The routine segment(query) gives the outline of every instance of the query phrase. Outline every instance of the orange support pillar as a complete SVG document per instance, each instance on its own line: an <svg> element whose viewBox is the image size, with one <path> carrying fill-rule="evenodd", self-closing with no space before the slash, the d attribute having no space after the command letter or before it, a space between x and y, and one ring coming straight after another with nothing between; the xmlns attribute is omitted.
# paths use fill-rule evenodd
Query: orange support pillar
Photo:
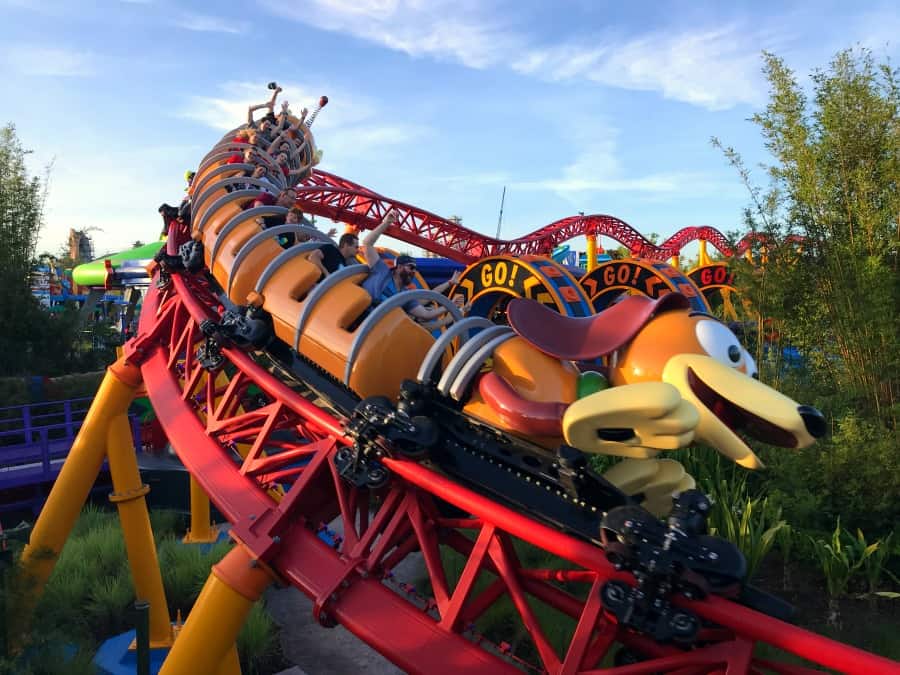
<svg viewBox="0 0 900 675"><path fill-rule="evenodd" d="M209 498L192 475L190 484L191 526L182 541L187 544L212 543L218 539L218 529L211 523Z"/></svg>
<svg viewBox="0 0 900 675"><path fill-rule="evenodd" d="M98 475L107 451L107 431L114 419L125 415L141 382L140 372L137 368L120 359L109 367L79 432L74 441L62 469L34 526L28 544L23 551L21 560L24 574L34 582L34 595L40 594L48 578Z"/></svg>
<svg viewBox="0 0 900 675"><path fill-rule="evenodd" d="M256 561L242 544L238 543L220 562L215 565L160 671L160 675L193 675L197 673L217 673L224 667L248 613L265 589L274 579L274 575L267 568Z"/></svg>
<svg viewBox="0 0 900 675"><path fill-rule="evenodd" d="M108 499L117 506L136 595L137 599L147 601L150 605L150 639L151 647L171 646L173 639L172 629L145 497L150 488L142 482L133 445L129 420L124 414L111 421L108 433L108 455L110 471L114 490Z"/></svg>

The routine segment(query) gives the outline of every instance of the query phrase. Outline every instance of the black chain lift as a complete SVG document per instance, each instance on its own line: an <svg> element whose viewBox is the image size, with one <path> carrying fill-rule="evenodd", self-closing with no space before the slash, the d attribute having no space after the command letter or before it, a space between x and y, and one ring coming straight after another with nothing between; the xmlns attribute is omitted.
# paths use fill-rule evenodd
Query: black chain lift
<svg viewBox="0 0 900 675"><path fill-rule="evenodd" d="M564 444L553 453L520 439L509 437L462 414L458 403L438 393L434 386L407 380L403 384L396 408L387 397L371 397L357 404L347 425L347 434L355 440L354 446L338 452L334 462L343 478L358 487L381 488L390 478L380 459L385 456L421 461L475 489L555 527L604 546L608 557L615 566L632 572L639 584L635 587L613 580L601 590L605 607L623 623L660 641L691 643L701 624L695 615L670 603L673 593L696 599L711 593L727 596L782 619L790 615L791 607L775 597L743 584L747 561L731 542L705 534L710 500L696 489L680 494L665 524L591 469L584 452Z"/></svg>
<svg viewBox="0 0 900 675"><path fill-rule="evenodd" d="M234 307L225 311L219 322L208 319L200 322L200 329L206 338L205 343L197 349L197 358L208 371L218 370L224 363L224 356L220 349L225 346L234 346L246 351L252 351L264 349L272 343L275 338L271 316L261 308L251 305Z"/></svg>
<svg viewBox="0 0 900 675"><path fill-rule="evenodd" d="M673 642L690 645L696 638L702 624L695 614L672 603L671 598L679 594L689 599L701 599L711 593L731 598L778 618L788 618L793 611L789 604L743 583L747 573L747 563L741 551L733 544L723 539L707 535L707 520L711 506L709 498L698 490L688 490L677 496L670 514L665 524L641 507L625 506L612 509L601 521L601 537L607 557L616 568L633 572L637 586L615 580L607 582L600 591L605 609L616 617L617 621L660 642Z"/></svg>

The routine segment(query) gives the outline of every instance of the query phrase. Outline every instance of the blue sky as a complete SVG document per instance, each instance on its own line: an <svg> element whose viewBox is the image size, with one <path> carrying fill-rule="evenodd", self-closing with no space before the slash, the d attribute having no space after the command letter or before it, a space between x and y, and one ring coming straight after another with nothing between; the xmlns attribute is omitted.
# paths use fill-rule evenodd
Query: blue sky
<svg viewBox="0 0 900 675"><path fill-rule="evenodd" d="M221 134L245 120L247 105L267 99L266 82L277 79L296 110L326 93L331 101L314 126L324 169L443 216L458 215L469 228L494 234L503 186L507 189L502 235L509 239L580 211L615 215L643 232L667 236L687 225L712 225L726 232L738 228L747 196L735 173L708 141L714 135L741 151L751 166L765 160L759 133L747 119L766 102L760 55L763 48L778 53L803 77L845 46L870 46L878 57L897 56L900 13L894 3L808 2L701 3L697 2L520 2L397 0L253 0L201 3L147 0L80 2L0 0L4 24L0 55L3 90L0 123L14 122L36 170L53 160L47 215L40 248L57 252L70 228L100 227L93 234L97 252L127 248L135 239L152 240L158 231L157 205L181 199L184 170L195 166Z"/></svg>

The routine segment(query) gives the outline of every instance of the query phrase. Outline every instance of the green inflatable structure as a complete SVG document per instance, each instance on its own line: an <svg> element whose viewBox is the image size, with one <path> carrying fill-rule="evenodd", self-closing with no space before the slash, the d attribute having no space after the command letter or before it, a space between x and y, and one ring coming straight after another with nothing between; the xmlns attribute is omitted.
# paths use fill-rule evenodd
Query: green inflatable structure
<svg viewBox="0 0 900 675"><path fill-rule="evenodd" d="M72 275L74 283L81 286L94 287L114 287L144 285L149 284L149 277L146 267L166 242L161 240L128 250L102 257L74 268ZM110 263L113 273L111 279L107 279L108 274L106 260Z"/></svg>

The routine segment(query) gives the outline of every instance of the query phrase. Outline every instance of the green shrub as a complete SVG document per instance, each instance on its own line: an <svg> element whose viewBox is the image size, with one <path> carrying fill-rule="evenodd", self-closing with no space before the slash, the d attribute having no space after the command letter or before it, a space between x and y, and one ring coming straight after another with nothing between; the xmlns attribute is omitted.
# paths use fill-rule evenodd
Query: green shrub
<svg viewBox="0 0 900 675"><path fill-rule="evenodd" d="M187 517L186 514L170 509L155 509L150 511L150 521L155 540L158 546L166 537L182 537L186 530Z"/></svg>
<svg viewBox="0 0 900 675"><path fill-rule="evenodd" d="M751 579L762 561L774 546L778 536L788 536L789 530L781 534L788 526L786 521L781 516L781 508L764 496L761 488L755 487L757 480L750 472L725 459L710 448L698 447L679 453L676 457L696 480L699 488L711 497L713 504L708 520L710 533L724 538L736 545L746 557L748 568L747 578Z"/></svg>
<svg viewBox="0 0 900 675"><path fill-rule="evenodd" d="M77 538L70 538L63 549L58 565L64 565L71 559L77 565L82 564L78 561L86 561L90 564L94 575L100 578L114 576L128 570L127 555L123 535L117 518L114 514L110 514L105 524L99 525Z"/></svg>
<svg viewBox="0 0 900 675"><path fill-rule="evenodd" d="M878 542L870 545L851 539L848 545L844 540L844 532L841 527L840 518L838 518L836 526L829 540L809 537L814 553L824 574L829 600L829 613L827 619L830 625L840 627L841 623L837 600L846 594L850 581L865 564L866 560L880 547Z"/></svg>
<svg viewBox="0 0 900 675"><path fill-rule="evenodd" d="M3 403L3 407L24 405L30 402L27 381L22 377L0 377L0 399Z"/></svg>
<svg viewBox="0 0 900 675"><path fill-rule="evenodd" d="M72 638L79 642L89 641L91 637L91 629L86 621L83 609L89 597L96 578L91 570L89 561L73 561L66 565L58 565L35 610L34 622L37 632L64 627Z"/></svg>
<svg viewBox="0 0 900 675"><path fill-rule="evenodd" d="M42 635L15 659L0 661L0 675L57 675L64 673L68 675L94 675L97 671L93 663L93 650L72 646L69 636L60 632L52 632Z"/></svg>
<svg viewBox="0 0 900 675"><path fill-rule="evenodd" d="M267 612L263 601L258 601L252 608L237 639L237 644L242 673L246 675L265 675L279 671L287 667L281 648L278 633L278 628Z"/></svg>
<svg viewBox="0 0 900 675"><path fill-rule="evenodd" d="M97 370L92 372L76 373L71 373L56 377L49 378L46 389L47 400L63 400L93 397L96 393L105 374L105 370ZM105 359L109 358L109 354L104 354Z"/></svg>
<svg viewBox="0 0 900 675"><path fill-rule="evenodd" d="M814 446L802 450L764 449L760 453L768 468L765 473L770 495L775 503L781 506L788 521L803 529L828 530L838 516L850 529L862 528L878 537L886 536L900 520L900 433L889 429L874 420L862 418L856 411L844 409L836 412L833 418L833 436L821 439Z"/></svg>
<svg viewBox="0 0 900 675"><path fill-rule="evenodd" d="M111 636L119 634L133 628L129 610L135 599L135 594L130 575L125 569L124 573L102 579L95 583L89 595L87 604L83 608L85 619L99 642Z"/></svg>
<svg viewBox="0 0 900 675"><path fill-rule="evenodd" d="M135 596L117 512L88 505L76 523L34 612L27 662L9 660L0 649L0 675L26 673L94 673L93 652L101 641L134 627L133 605ZM150 515L158 543L158 554L171 617L180 609L185 617L194 604L214 564L222 558L232 546L229 542L221 542L209 548L182 544L174 535L183 533L184 516L176 512L156 511ZM281 653L277 628L259 603L253 608L237 642L244 673L271 673L288 667ZM22 580L15 565L2 578L4 607L1 639L21 618L16 613L14 580ZM75 644L77 653L64 652L62 646Z"/></svg>
<svg viewBox="0 0 900 675"><path fill-rule="evenodd" d="M221 542L215 545L207 552L195 545L187 546L173 538L166 538L159 545L158 556L168 603L170 615L174 617L178 611L187 616L209 575L212 565L221 560L231 547L230 542Z"/></svg>
<svg viewBox="0 0 900 675"><path fill-rule="evenodd" d="M893 531L885 539L877 541L870 545L862 531L858 529L854 544L857 554L863 561L863 573L866 583L866 596L872 599L876 596L894 599L900 598L900 594L888 591L880 590L882 586L882 580L885 574L890 575L887 564L893 553ZM872 547L876 547L870 553L866 554Z"/></svg>

